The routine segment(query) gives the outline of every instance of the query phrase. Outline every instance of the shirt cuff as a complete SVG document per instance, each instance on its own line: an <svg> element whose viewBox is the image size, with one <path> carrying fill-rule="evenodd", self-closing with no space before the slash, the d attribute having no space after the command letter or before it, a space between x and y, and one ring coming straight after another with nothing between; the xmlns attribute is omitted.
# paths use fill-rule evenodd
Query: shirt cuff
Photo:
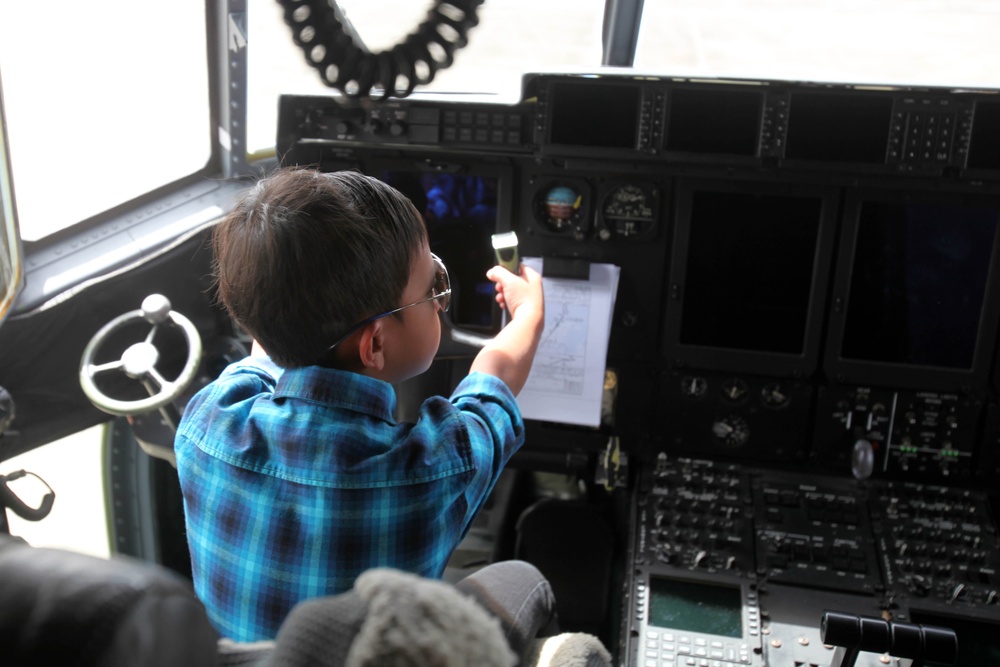
<svg viewBox="0 0 1000 667"><path fill-rule="evenodd" d="M451 398L452 402L463 396L480 396L484 394L496 396L506 402L512 403L516 407L516 399L507 385L496 376L480 372L472 372L461 381L452 393Z"/></svg>

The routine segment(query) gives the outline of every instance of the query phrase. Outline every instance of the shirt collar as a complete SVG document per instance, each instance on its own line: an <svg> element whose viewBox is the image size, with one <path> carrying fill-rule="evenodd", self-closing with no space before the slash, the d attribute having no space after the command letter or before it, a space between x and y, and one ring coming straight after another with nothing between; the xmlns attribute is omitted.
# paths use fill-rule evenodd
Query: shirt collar
<svg viewBox="0 0 1000 667"><path fill-rule="evenodd" d="M308 366L299 368L285 369L278 379L273 396L277 400L283 398L298 399L351 410L363 413L387 422L395 423L396 396L394 388L390 383L351 372L317 366Z"/></svg>

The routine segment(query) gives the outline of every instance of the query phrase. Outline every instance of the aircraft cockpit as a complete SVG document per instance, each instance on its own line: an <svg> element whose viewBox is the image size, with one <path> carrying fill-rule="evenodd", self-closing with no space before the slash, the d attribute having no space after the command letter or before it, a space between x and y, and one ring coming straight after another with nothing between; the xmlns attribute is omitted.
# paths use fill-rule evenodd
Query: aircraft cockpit
<svg viewBox="0 0 1000 667"><path fill-rule="evenodd" d="M567 629L593 633L623 667L913 667L1000 664L1000 89L975 63L995 62L985 52L957 67L920 80L917 63L890 66L865 50L860 32L854 61L848 38L822 37L817 22L860 31L865 13L795 16L741 39L725 8L675 15L659 3L436 3L395 50L367 48L361 38L382 20L357 3L214 0L203 4L208 47L200 98L212 111L195 133L208 165L60 230L22 241L36 198L18 211L20 155L30 151L12 140L4 172L0 317L0 462L43 451L49 443L98 428L110 550L190 575L172 437L187 398L249 352L251 341L211 296L211 229L242 190L279 165L359 171L396 187L422 213L431 249L449 267L453 296L432 368L396 387L400 419L409 419L428 395L447 393L466 375L477 350L507 323L485 274L498 261L492 239L513 232L520 259L545 277L546 327L524 394L525 442L453 556L444 577L453 580L496 560L527 559L550 579ZM782 36L782 68L712 62L714 48L746 55ZM846 64L840 79L817 64L837 59L810 54L794 31L838 45ZM944 20L960 11L942 2L925 17L886 1L880 20ZM671 67L685 41L701 38L693 71ZM517 48L518 18L534 15L525 35L539 55ZM497 55L467 66L480 37ZM580 50L552 56L554 32ZM503 94L488 91L490 74L504 79ZM0 50L5 82L12 52ZM118 168L139 170L152 155Z"/></svg>

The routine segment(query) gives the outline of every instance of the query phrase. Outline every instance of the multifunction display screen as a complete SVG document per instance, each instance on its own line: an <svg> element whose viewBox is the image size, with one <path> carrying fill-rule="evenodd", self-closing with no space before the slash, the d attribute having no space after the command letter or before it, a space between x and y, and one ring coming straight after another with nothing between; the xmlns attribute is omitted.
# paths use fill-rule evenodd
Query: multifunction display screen
<svg viewBox="0 0 1000 667"><path fill-rule="evenodd" d="M657 627L736 638L742 638L742 598L740 588L654 577L650 581L651 596L649 624Z"/></svg>
<svg viewBox="0 0 1000 667"><path fill-rule="evenodd" d="M1000 212L996 207L878 201L865 201L860 204L841 357L847 359L964 370L972 370Z"/></svg>
<svg viewBox="0 0 1000 667"><path fill-rule="evenodd" d="M823 200L810 196L770 195L703 190L692 193L690 220L680 221L690 230L680 333L680 344L782 354L803 354Z"/></svg>
<svg viewBox="0 0 1000 667"><path fill-rule="evenodd" d="M493 285L484 275L495 263L490 236L497 231L499 177L392 170L378 174L379 178L409 197L426 221L431 250L445 262L451 278L453 294L450 315L452 322L461 327L488 328L492 326L495 291Z"/></svg>

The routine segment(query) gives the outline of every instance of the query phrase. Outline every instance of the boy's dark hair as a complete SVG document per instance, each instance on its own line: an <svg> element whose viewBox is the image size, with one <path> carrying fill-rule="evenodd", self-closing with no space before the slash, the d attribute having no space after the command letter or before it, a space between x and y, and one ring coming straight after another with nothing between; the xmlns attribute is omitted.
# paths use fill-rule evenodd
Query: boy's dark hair
<svg viewBox="0 0 1000 667"><path fill-rule="evenodd" d="M265 348L275 363L288 368L315 364L325 356L327 348L354 325L369 316L398 307L410 275L411 260L427 235L423 220L410 201L397 190L376 179L351 171L324 173L310 168L285 167L260 180L214 230L212 240L217 296L232 317Z"/></svg>

